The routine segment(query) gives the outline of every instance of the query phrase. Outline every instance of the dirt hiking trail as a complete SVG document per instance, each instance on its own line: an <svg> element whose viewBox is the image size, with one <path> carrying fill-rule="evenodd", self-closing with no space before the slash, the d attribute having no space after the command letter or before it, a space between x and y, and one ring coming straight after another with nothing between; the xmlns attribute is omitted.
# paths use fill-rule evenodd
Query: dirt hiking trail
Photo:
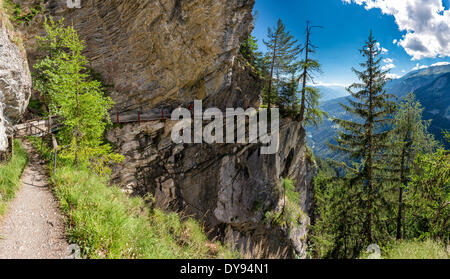
<svg viewBox="0 0 450 279"><path fill-rule="evenodd" d="M11 202L8 210L6 214L0 221L0 259L61 259L66 258L71 254L67 251L69 246L64 233L65 229L64 218L58 207L58 203L51 190L49 185L44 162L40 158L38 154L34 151L29 142L23 141L24 148L28 151L29 157L29 161L22 175L21 182L21 188L17 193L15 199Z"/></svg>

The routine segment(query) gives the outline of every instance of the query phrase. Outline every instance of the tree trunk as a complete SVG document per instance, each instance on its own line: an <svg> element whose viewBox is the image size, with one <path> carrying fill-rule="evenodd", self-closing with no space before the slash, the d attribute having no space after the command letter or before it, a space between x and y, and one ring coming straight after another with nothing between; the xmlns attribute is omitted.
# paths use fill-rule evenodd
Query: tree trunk
<svg viewBox="0 0 450 279"><path fill-rule="evenodd" d="M374 157L373 126L374 122L373 115L373 93L373 57L370 57L369 60L369 100L368 133L369 144L368 148L367 169L368 191L367 219L367 239L371 244L373 241L372 221L373 193L373 173ZM370 49L371 54L373 49Z"/></svg>
<svg viewBox="0 0 450 279"><path fill-rule="evenodd" d="M309 47L310 43L309 39L310 37L310 33L309 26L307 26L307 36L305 50L305 65L303 66L304 70L302 76L303 79L302 90L301 104L299 116L299 122L303 122L304 118L306 103L306 91L307 71L307 65L309 57Z"/></svg>
<svg viewBox="0 0 450 279"><path fill-rule="evenodd" d="M276 38L275 38L273 50L273 55L272 59L270 76L269 80L268 93L268 108L269 112L271 108L271 101L272 95L271 97L272 92L272 88L273 78L274 67L276 55L276 50L277 46L278 34Z"/></svg>
<svg viewBox="0 0 450 279"><path fill-rule="evenodd" d="M409 131L406 131L404 139L401 157L400 175L400 179L401 183L399 187L398 205L397 226L397 234L396 236L397 240L401 239L403 238L402 231L403 208L403 185L406 185L407 181L407 179L405 171L405 165L407 149L407 145L406 142L408 138L408 135Z"/></svg>

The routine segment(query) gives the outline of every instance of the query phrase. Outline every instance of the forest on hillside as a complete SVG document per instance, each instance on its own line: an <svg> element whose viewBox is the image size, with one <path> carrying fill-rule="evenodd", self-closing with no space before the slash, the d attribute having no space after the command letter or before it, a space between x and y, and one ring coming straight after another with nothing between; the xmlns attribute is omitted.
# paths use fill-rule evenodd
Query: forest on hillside
<svg viewBox="0 0 450 279"><path fill-rule="evenodd" d="M328 152L339 155L331 159L319 153L314 154L320 171L315 179L311 228L312 232L308 240L310 256L314 258L354 258L363 257L367 247L373 243L385 248L402 241L436 242L445 247L450 239L450 151L444 148L450 140L450 133L445 129L441 130L440 142L429 130L430 121L423 118L424 109L412 91L399 99L397 92L386 91L389 70L382 69L382 52L372 31L360 48L361 62L352 69L359 82L349 86L347 90L350 97L338 99L340 108L351 117L330 117L320 104L321 94L314 81L321 72L320 61L315 60L314 55L317 49L313 41L313 34L321 28L307 21L305 35L301 43L290 33L280 19L276 26L268 28L267 39L262 42L267 49L266 53L261 53L255 37L251 36L241 45L240 53L264 80L263 107L279 107L283 115L301 122L304 127L320 125L324 119L331 121L337 128L337 135L327 143Z"/></svg>

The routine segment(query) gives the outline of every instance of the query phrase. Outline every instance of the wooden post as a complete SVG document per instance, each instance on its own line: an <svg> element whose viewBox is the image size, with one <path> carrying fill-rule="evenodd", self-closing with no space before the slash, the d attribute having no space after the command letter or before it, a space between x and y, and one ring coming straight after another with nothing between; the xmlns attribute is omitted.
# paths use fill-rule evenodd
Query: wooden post
<svg viewBox="0 0 450 279"><path fill-rule="evenodd" d="M52 133L52 139L54 151L54 170L52 171L56 172L57 162L57 153L58 145L55 137Z"/></svg>
<svg viewBox="0 0 450 279"><path fill-rule="evenodd" d="M14 153L14 137L13 135L8 138L9 148L11 158L13 157Z"/></svg>
<svg viewBox="0 0 450 279"><path fill-rule="evenodd" d="M142 124L140 122L140 111L138 111L138 125Z"/></svg>
<svg viewBox="0 0 450 279"><path fill-rule="evenodd" d="M116 115L117 120L117 124L119 124L119 112L117 112Z"/></svg>

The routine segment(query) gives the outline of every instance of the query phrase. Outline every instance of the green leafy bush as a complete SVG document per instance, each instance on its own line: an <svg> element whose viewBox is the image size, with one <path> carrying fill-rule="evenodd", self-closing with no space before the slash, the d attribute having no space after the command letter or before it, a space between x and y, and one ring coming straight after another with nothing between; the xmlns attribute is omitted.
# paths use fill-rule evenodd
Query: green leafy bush
<svg viewBox="0 0 450 279"><path fill-rule="evenodd" d="M123 156L112 152L110 145L104 142L104 134L107 126L112 124L108 112L114 104L111 98L105 95L102 83L90 76L91 71L87 68L88 60L81 54L86 46L84 41L80 40L76 31L73 26L65 27L62 19L56 23L51 18L43 23L47 36L37 38L40 49L45 55L39 58L34 67L33 77L35 89L45 96L48 101L49 113L61 117L63 126L57 135L61 149L60 155L80 165L88 166L96 173L100 175L108 175L110 171L109 165L123 160Z"/></svg>
<svg viewBox="0 0 450 279"><path fill-rule="evenodd" d="M15 23L20 23L18 24L24 23L27 25L31 24L30 23L36 16L44 11L44 0L40 0L36 2L38 3L32 7L28 8L22 8L22 6L21 5L10 0L4 0L3 3L3 8L9 13L11 17L9 18Z"/></svg>

